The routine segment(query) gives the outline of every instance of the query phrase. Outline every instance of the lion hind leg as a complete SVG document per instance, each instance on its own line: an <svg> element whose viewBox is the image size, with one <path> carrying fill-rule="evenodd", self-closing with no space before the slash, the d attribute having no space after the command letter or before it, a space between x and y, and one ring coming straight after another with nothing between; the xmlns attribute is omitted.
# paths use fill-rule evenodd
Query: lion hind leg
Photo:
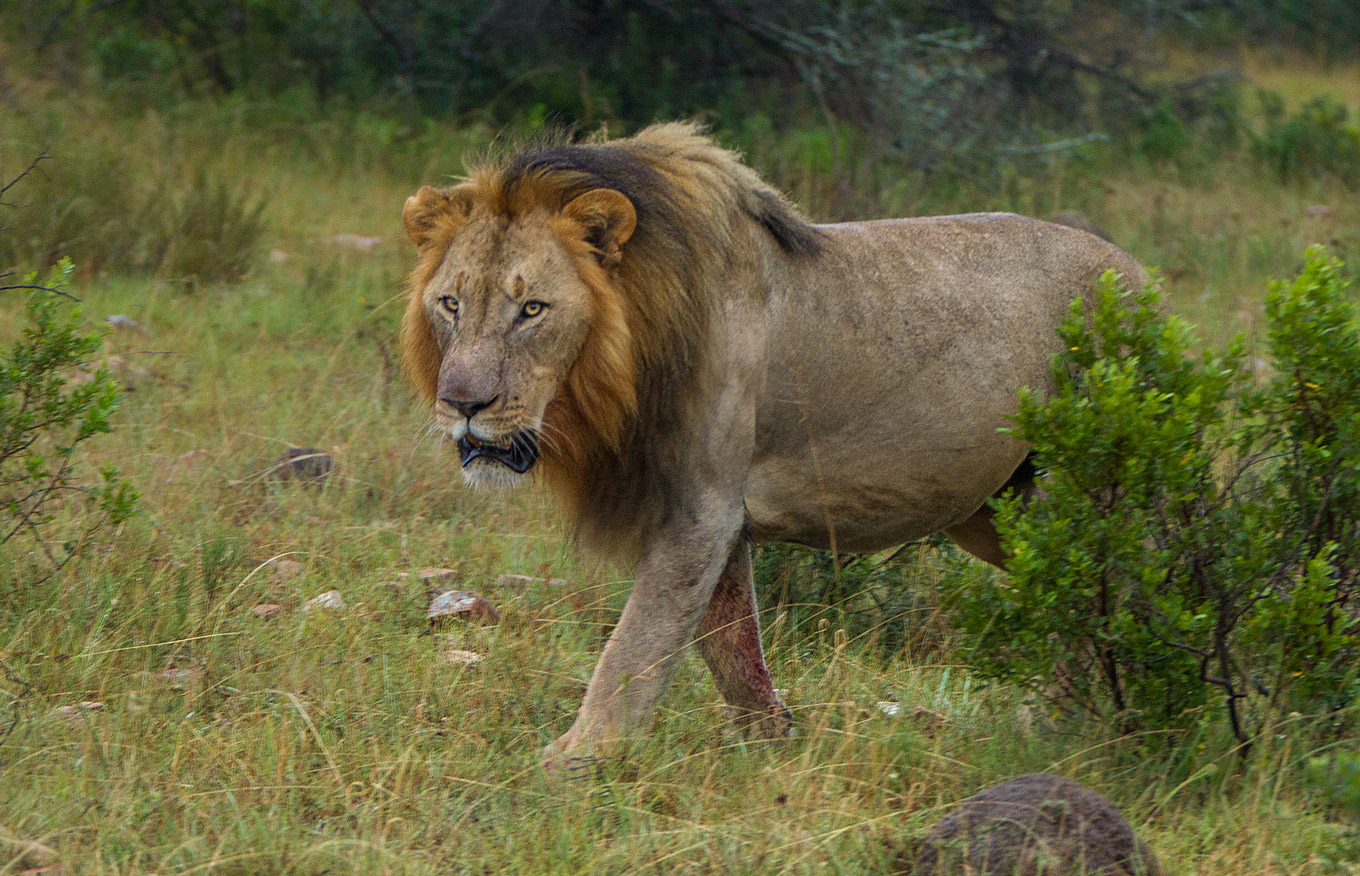
<svg viewBox="0 0 1360 876"><path fill-rule="evenodd" d="M749 738L768 739L788 737L792 725L790 712L776 692L763 654L751 568L749 543L742 541L734 550L716 586L698 630L697 646L714 679L715 685L729 707L729 715L737 727Z"/></svg>
<svg viewBox="0 0 1360 876"><path fill-rule="evenodd" d="M982 560L1004 570L1006 566L1006 556L993 519L995 514L989 504L984 504L977 512L960 523L945 529L945 534L961 548ZM1007 481L993 496L999 497L1009 492L1019 493L1027 503L1040 494L1031 454L1026 456L1020 465Z"/></svg>

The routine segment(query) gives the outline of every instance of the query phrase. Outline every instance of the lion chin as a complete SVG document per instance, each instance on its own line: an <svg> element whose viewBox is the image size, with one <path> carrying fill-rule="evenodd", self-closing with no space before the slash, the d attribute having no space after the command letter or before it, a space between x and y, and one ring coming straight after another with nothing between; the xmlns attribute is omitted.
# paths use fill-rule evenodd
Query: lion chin
<svg viewBox="0 0 1360 876"><path fill-rule="evenodd" d="M479 459L462 466L461 471L464 482L472 488L480 490L509 490L521 486L528 478L527 473L518 473L499 463Z"/></svg>
<svg viewBox="0 0 1360 876"><path fill-rule="evenodd" d="M538 461L540 452L537 434L534 430L517 431L498 441L488 441L472 433L465 424L449 433L449 440L457 446L463 479L470 486L480 489L512 489L522 484Z"/></svg>

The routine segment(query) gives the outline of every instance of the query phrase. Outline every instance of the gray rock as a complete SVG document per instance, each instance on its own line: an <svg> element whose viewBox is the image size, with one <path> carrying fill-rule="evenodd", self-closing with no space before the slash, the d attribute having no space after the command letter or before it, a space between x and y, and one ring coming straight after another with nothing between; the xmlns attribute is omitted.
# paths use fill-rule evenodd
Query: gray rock
<svg viewBox="0 0 1360 876"><path fill-rule="evenodd" d="M486 624L496 624L499 620L499 614L493 605L480 595L473 591L445 591L434 598L427 610L427 619L433 624L452 618Z"/></svg>
<svg viewBox="0 0 1360 876"><path fill-rule="evenodd" d="M1129 876L1167 876L1159 861L1109 800L1069 778L1038 772L1012 779L964 800L924 838L913 866L906 870L913 876Z"/></svg>

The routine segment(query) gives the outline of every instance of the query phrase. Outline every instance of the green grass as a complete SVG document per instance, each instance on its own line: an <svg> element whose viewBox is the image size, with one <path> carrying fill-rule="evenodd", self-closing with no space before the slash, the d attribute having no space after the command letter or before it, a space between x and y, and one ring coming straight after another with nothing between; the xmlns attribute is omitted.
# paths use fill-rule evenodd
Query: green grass
<svg viewBox="0 0 1360 876"><path fill-rule="evenodd" d="M697 659L686 662L650 736L588 776L549 782L537 767L536 751L568 727L599 649L627 594L627 573L578 561L540 493L474 494L460 487L455 457L438 444L395 373L392 349L403 273L412 254L399 229L400 203L421 182L458 169L461 150L485 144L487 131L434 132L415 145L392 142L376 119L283 123L245 104L128 118L93 114L91 138L123 143L147 172L189 180L196 165L267 198L265 248L279 251L235 286L190 285L177 277L89 276L79 290L90 322L124 313L147 330L110 335L107 348L149 373L126 398L114 434L94 443L88 463L115 463L143 490L143 513L44 584L13 574L0 581L0 828L53 848L72 873L886 873L908 840L963 796L1026 771L1055 770L1111 796L1175 873L1318 874L1338 828L1305 775L1309 758L1336 746L1301 716L1289 719L1242 764L1216 738L1112 738L1096 726L1053 725L1015 689L978 686L947 634L892 652L792 613L765 617L771 667L798 718L796 739L756 748L726 738L718 698ZM1039 215L1074 206L1101 222L1124 247L1167 272L1170 302L1215 339L1258 328L1267 277L1291 274L1308 242L1331 242L1342 255L1360 253L1360 205L1352 194L1309 183L1283 187L1240 156L1213 170L1136 163L1099 181L1070 168L995 192L912 197L885 182L865 196L874 209L1014 209ZM456 568L459 586L483 592L503 613L500 625L428 630L424 587L395 585L398 573L433 565ZM336 456L338 475L321 489L273 484L263 474L288 446L316 446ZM820 213L833 184L815 173L799 177L774 148L753 157ZM337 587L348 606L336 614L301 612L302 602ZM504 572L569 579L571 586L497 587ZM915 577L928 585L953 566L926 550ZM382 237L370 253L326 241L339 232ZM0 874L36 865L0 840ZM283 556L305 564L301 576L280 581L268 561ZM48 96L42 106L72 125L82 106ZM443 660L450 644L486 656L475 668ZM72 720L53 711L86 700L104 708ZM261 621L250 609L261 601L284 605L283 616ZM918 704L944 717L939 727L911 716ZM13 336L15 311L0 312L0 338ZM884 699L904 704L894 719L875 705ZM11 168L19 138L0 141Z"/></svg>

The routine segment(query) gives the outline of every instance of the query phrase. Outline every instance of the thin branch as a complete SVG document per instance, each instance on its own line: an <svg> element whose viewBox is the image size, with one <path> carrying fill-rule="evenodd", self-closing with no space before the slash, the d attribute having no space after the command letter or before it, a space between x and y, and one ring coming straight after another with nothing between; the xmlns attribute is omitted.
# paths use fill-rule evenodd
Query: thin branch
<svg viewBox="0 0 1360 876"><path fill-rule="evenodd" d="M41 151L30 163L25 169L7 183L0 187L0 196L2 196L37 167L40 162L51 157L46 151ZM1 201L0 205L9 206L13 206Z"/></svg>

